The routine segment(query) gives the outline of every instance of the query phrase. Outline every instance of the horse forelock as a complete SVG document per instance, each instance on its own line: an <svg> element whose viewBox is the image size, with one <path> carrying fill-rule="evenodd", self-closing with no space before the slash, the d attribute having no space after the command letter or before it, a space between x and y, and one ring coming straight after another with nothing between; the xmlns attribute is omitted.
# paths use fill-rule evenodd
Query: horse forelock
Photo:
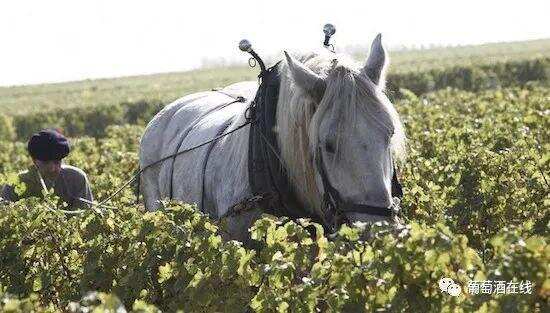
<svg viewBox="0 0 550 313"><path fill-rule="evenodd" d="M344 128L354 124L359 116L363 116L372 121L370 124L380 127L391 137L391 148L395 157L401 160L405 158L405 138L404 129L394 106L385 95L382 90L361 73L359 63L343 55L328 53L315 54L311 53L297 57L301 62L314 72L326 79L326 88L323 98L320 103L315 103L313 99L303 92L293 81L287 64L283 63L279 69L281 74L281 85L279 95L277 114L277 129L281 151L281 155L289 172L289 177L293 182L300 200L309 208L320 209L322 198L315 183L315 154L318 149L319 128L325 114L333 114L333 120L337 122L334 133L336 142L336 157L344 152L339 143L348 135Z"/></svg>

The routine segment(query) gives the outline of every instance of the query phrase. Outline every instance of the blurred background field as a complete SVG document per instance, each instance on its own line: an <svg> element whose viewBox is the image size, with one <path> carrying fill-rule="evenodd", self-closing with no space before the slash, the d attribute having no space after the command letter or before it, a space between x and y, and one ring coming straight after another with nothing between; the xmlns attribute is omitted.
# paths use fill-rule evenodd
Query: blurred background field
<svg viewBox="0 0 550 313"><path fill-rule="evenodd" d="M186 72L91 80L63 83L8 87L0 87L0 114L21 115L58 109L64 110L79 107L89 107L99 105L116 105L124 102L153 101L168 103L186 94L227 85L234 82L257 79L258 69L243 65L221 68L210 68ZM389 72L390 84L393 78L398 79L404 76L413 81L417 81L419 73L426 73L454 68L490 67L499 64L537 60L548 60L550 56L550 39L508 43L500 43L471 46L424 49L416 50L390 51L391 61ZM368 47L350 48L358 60L364 60ZM243 55L243 62L248 56ZM278 57L269 57L276 60ZM550 75L546 73L546 78Z"/></svg>

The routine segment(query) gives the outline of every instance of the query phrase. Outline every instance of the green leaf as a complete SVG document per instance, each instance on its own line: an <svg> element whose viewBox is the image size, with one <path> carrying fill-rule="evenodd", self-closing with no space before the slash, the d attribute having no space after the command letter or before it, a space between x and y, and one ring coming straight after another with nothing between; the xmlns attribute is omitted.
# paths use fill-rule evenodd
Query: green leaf
<svg viewBox="0 0 550 313"><path fill-rule="evenodd" d="M171 264L169 263L167 263L159 267L159 275L158 282L161 283L162 283L168 280L172 277L173 273L173 268Z"/></svg>
<svg viewBox="0 0 550 313"><path fill-rule="evenodd" d="M36 292L41 291L43 287L42 280L40 276L36 276L33 281L32 288L33 291Z"/></svg>

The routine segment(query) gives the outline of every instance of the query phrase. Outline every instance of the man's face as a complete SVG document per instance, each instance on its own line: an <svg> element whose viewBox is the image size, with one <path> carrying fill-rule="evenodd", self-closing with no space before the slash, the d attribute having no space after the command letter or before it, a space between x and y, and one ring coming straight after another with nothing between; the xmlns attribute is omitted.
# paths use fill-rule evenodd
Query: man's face
<svg viewBox="0 0 550 313"><path fill-rule="evenodd" d="M41 175L49 179L55 179L59 175L61 168L61 160L56 160L44 161L36 159L32 159L39 170Z"/></svg>

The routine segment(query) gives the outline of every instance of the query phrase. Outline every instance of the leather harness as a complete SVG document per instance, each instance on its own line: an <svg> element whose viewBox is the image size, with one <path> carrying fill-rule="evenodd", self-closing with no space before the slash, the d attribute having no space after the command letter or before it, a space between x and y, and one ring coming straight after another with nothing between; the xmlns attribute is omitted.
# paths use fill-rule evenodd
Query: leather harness
<svg viewBox="0 0 550 313"><path fill-rule="evenodd" d="M250 107L250 115L253 121L250 128L249 137L248 173L252 194L256 196L266 196L269 200L259 204L269 213L275 215L282 215L292 217L303 217L309 215L297 199L295 192L290 183L288 174L280 159L280 151L277 136L275 131L277 106L280 82L280 75L277 64L258 75L262 82Z"/></svg>

